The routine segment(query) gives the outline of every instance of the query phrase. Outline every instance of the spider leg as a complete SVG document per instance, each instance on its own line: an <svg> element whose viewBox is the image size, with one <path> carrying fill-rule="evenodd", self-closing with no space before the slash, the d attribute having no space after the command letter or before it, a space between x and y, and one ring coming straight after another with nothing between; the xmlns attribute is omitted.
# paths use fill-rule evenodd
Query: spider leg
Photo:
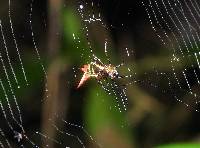
<svg viewBox="0 0 200 148"><path fill-rule="evenodd" d="M125 78L132 78L134 76L132 75L119 75L116 77L120 79Z"/></svg>
<svg viewBox="0 0 200 148"><path fill-rule="evenodd" d="M109 64L111 64L110 57L108 56L107 47L107 39L105 42L105 47L104 48L106 57Z"/></svg>
<svg viewBox="0 0 200 148"><path fill-rule="evenodd" d="M126 77L122 75L118 75L117 78L121 79Z"/></svg>
<svg viewBox="0 0 200 148"><path fill-rule="evenodd" d="M94 63L100 64L101 65L105 65L103 63L98 57L93 54L92 53Z"/></svg>
<svg viewBox="0 0 200 148"><path fill-rule="evenodd" d="M114 67L118 68L122 66L124 66L125 63L123 59L122 62L122 63Z"/></svg>

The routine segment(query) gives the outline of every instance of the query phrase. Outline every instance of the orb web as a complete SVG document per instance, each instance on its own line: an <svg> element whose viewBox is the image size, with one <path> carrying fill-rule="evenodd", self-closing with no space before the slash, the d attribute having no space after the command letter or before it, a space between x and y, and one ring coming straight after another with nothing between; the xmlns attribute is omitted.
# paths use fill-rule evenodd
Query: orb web
<svg viewBox="0 0 200 148"><path fill-rule="evenodd" d="M137 56L137 52L143 56L146 55L129 44L128 38L118 47L112 40L111 30L117 31L121 30L127 33L128 28L125 23L115 24L116 18L110 22L105 22L106 18L95 9L100 9L101 1L80 2L75 4L75 15L79 15L81 29L70 34L73 41L73 45L79 52L75 54L78 62L72 66L71 74L64 78L66 82L60 89L70 87L76 88L76 83L82 75L80 71L75 73L82 65L96 63L99 67L104 68L103 72L98 69L95 74L99 75L105 79L99 79L95 78L84 84L83 88L76 90L76 94L86 88L97 87L103 88L98 93L97 97L101 96L101 91L110 96L115 102L114 106L120 112L129 110L129 103L134 100L131 90L139 87L153 95L160 97L159 101L162 102L162 98L174 99L186 107L189 111L194 110L199 113L199 95L198 90L200 82L199 73L200 64L199 59L200 54L199 50L200 30L199 25L200 9L199 2L195 0L184 1L174 0L150 0L139 2L141 7L145 11L148 23L156 35L165 57L151 57L144 60ZM0 104L1 121L0 128L0 147L48 147L53 145L60 147L70 147L70 142L64 140L69 138L80 147L87 147L88 143L92 143L99 148L101 145L86 129L82 121L74 122L69 122L63 116L59 117L56 109L49 111L52 116L47 118L48 120L44 126L53 130L53 134L41 129L40 125L34 126L30 128L31 123L40 120L41 112L33 116L31 121L27 121L30 112L37 112L34 106L42 106L43 103L50 102L56 93L51 91L52 82L52 78L62 76L62 70L66 74L66 66L62 62L51 67L52 63L45 60L49 55L44 46L45 41L39 33L47 31L50 26L47 22L54 18L53 17L47 18L42 15L46 13L43 6L41 9L37 3L42 3L35 0L25 1L22 2L24 9L18 14L17 10L19 6L18 1L10 0L2 3L8 8L5 11L5 17L0 17L0 63L1 67L0 82L1 93ZM104 72L109 65L117 69L119 76L111 76L112 70ZM62 38L61 32L52 32L55 39ZM33 86L38 85L40 92L34 93ZM132 15L134 10L128 9L126 12L128 16ZM50 106L54 109L56 102L54 102ZM56 70L61 71L59 76L57 76ZM68 4L60 4L65 8ZM38 25L37 19L42 20ZM59 94L58 102L61 102ZM119 4L114 3L117 8ZM146 47L151 50L153 47ZM54 82L53 86L58 86ZM27 42L25 46L21 45ZM94 83L92 87L90 82Z"/></svg>
<svg viewBox="0 0 200 148"><path fill-rule="evenodd" d="M194 1L185 1L173 0L175 1L165 0L160 1L152 0L154 1L149 0L148 2L142 2L143 7L144 7L153 30L164 45L169 46L171 59L170 57L169 61L171 66L171 72L173 77L168 76L170 80L169 84L176 100L180 102L184 102L183 97L179 95L179 92L183 92L186 94L190 95L190 100L188 104L185 101L184 105L189 106L195 110L198 111L199 96L197 91L195 89L199 84L199 39L199 28L198 24L199 24L198 20L199 14L198 10L199 6L198 2Z"/></svg>

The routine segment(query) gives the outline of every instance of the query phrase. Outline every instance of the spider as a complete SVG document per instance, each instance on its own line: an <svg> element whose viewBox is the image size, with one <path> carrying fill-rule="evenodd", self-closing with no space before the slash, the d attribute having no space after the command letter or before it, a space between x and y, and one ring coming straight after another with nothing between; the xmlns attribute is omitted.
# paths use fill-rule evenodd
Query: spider
<svg viewBox="0 0 200 148"><path fill-rule="evenodd" d="M97 81L106 92L110 95L114 96L117 103L118 108L121 113L122 106L125 111L128 103L126 93L126 85L122 85L122 86L118 84L117 79L122 78L127 78L130 76L121 76L118 71L117 68L123 65L123 63L117 66L115 66L111 64L109 56L108 57L107 47L108 41L107 43L107 38L105 38L104 51L105 49L105 55L108 61L108 64L103 63L100 59L96 57L93 51L90 40L89 39L89 34L88 25L92 24L94 22L100 22L101 26L107 29L107 27L103 22L100 16L100 13L98 17L95 17L94 14L91 16L89 14L89 20L87 16L86 18L83 11L83 5L80 5L79 9L78 10L83 21L84 26L83 28L85 31L86 38L88 42L88 46L90 50L90 54L89 58L91 58L91 62L89 64L85 64L82 68L80 68L83 73L83 75L77 87L78 88L80 88L88 79L93 78L97 80ZM129 53L127 47L126 50L127 54L129 57ZM93 7L93 2L92 5Z"/></svg>
<svg viewBox="0 0 200 148"><path fill-rule="evenodd" d="M115 80L119 78L125 78L122 76L118 74L117 68L124 64L122 64L115 66L109 63L110 64L105 64L99 59L95 56L93 55L94 58L93 61L88 64L83 65L83 66L81 69L82 73L83 71L84 73L77 87L78 88L79 88L90 78L95 78L104 90L111 95L115 96L120 113L121 111L121 106L123 106L123 109L126 110L127 102L127 97L125 92L126 88L121 88L123 87L119 86Z"/></svg>
<svg viewBox="0 0 200 148"><path fill-rule="evenodd" d="M90 78L93 77L97 79L99 81L103 79L107 79L108 78L113 79L118 78L122 78L122 76L120 76L117 70L117 67L120 67L118 66L114 66L111 64L106 65L102 63L100 59L98 59L95 55L94 57L94 61L93 61L89 64L83 65L83 67L81 69L82 73L83 71L84 73L81 80L80 81L77 87L77 88L81 87L84 83L86 81Z"/></svg>

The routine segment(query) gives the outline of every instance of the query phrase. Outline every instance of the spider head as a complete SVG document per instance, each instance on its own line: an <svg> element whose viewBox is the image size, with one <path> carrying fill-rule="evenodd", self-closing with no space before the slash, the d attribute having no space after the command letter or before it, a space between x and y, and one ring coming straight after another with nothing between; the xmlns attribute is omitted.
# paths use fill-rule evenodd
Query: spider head
<svg viewBox="0 0 200 148"><path fill-rule="evenodd" d="M115 67L110 64L106 67L106 71L111 79L114 79L119 77L119 74L116 68L117 67Z"/></svg>
<svg viewBox="0 0 200 148"><path fill-rule="evenodd" d="M109 75L111 78L112 79L118 78L119 76L119 74L117 70L116 69L112 71L109 73Z"/></svg>

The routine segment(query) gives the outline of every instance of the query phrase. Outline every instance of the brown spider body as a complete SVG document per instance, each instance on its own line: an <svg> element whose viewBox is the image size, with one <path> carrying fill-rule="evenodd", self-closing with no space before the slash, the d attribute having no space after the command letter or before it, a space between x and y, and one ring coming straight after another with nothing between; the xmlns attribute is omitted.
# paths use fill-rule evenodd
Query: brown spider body
<svg viewBox="0 0 200 148"><path fill-rule="evenodd" d="M79 88L82 84L83 86L83 83L91 77L95 77L98 81L99 80L110 78L112 79L120 77L119 76L119 75L116 69L116 67L110 64L107 65L99 64L96 62L92 62L89 64L85 65L81 68L81 71L85 72L84 73L82 79L81 79L77 88Z"/></svg>

